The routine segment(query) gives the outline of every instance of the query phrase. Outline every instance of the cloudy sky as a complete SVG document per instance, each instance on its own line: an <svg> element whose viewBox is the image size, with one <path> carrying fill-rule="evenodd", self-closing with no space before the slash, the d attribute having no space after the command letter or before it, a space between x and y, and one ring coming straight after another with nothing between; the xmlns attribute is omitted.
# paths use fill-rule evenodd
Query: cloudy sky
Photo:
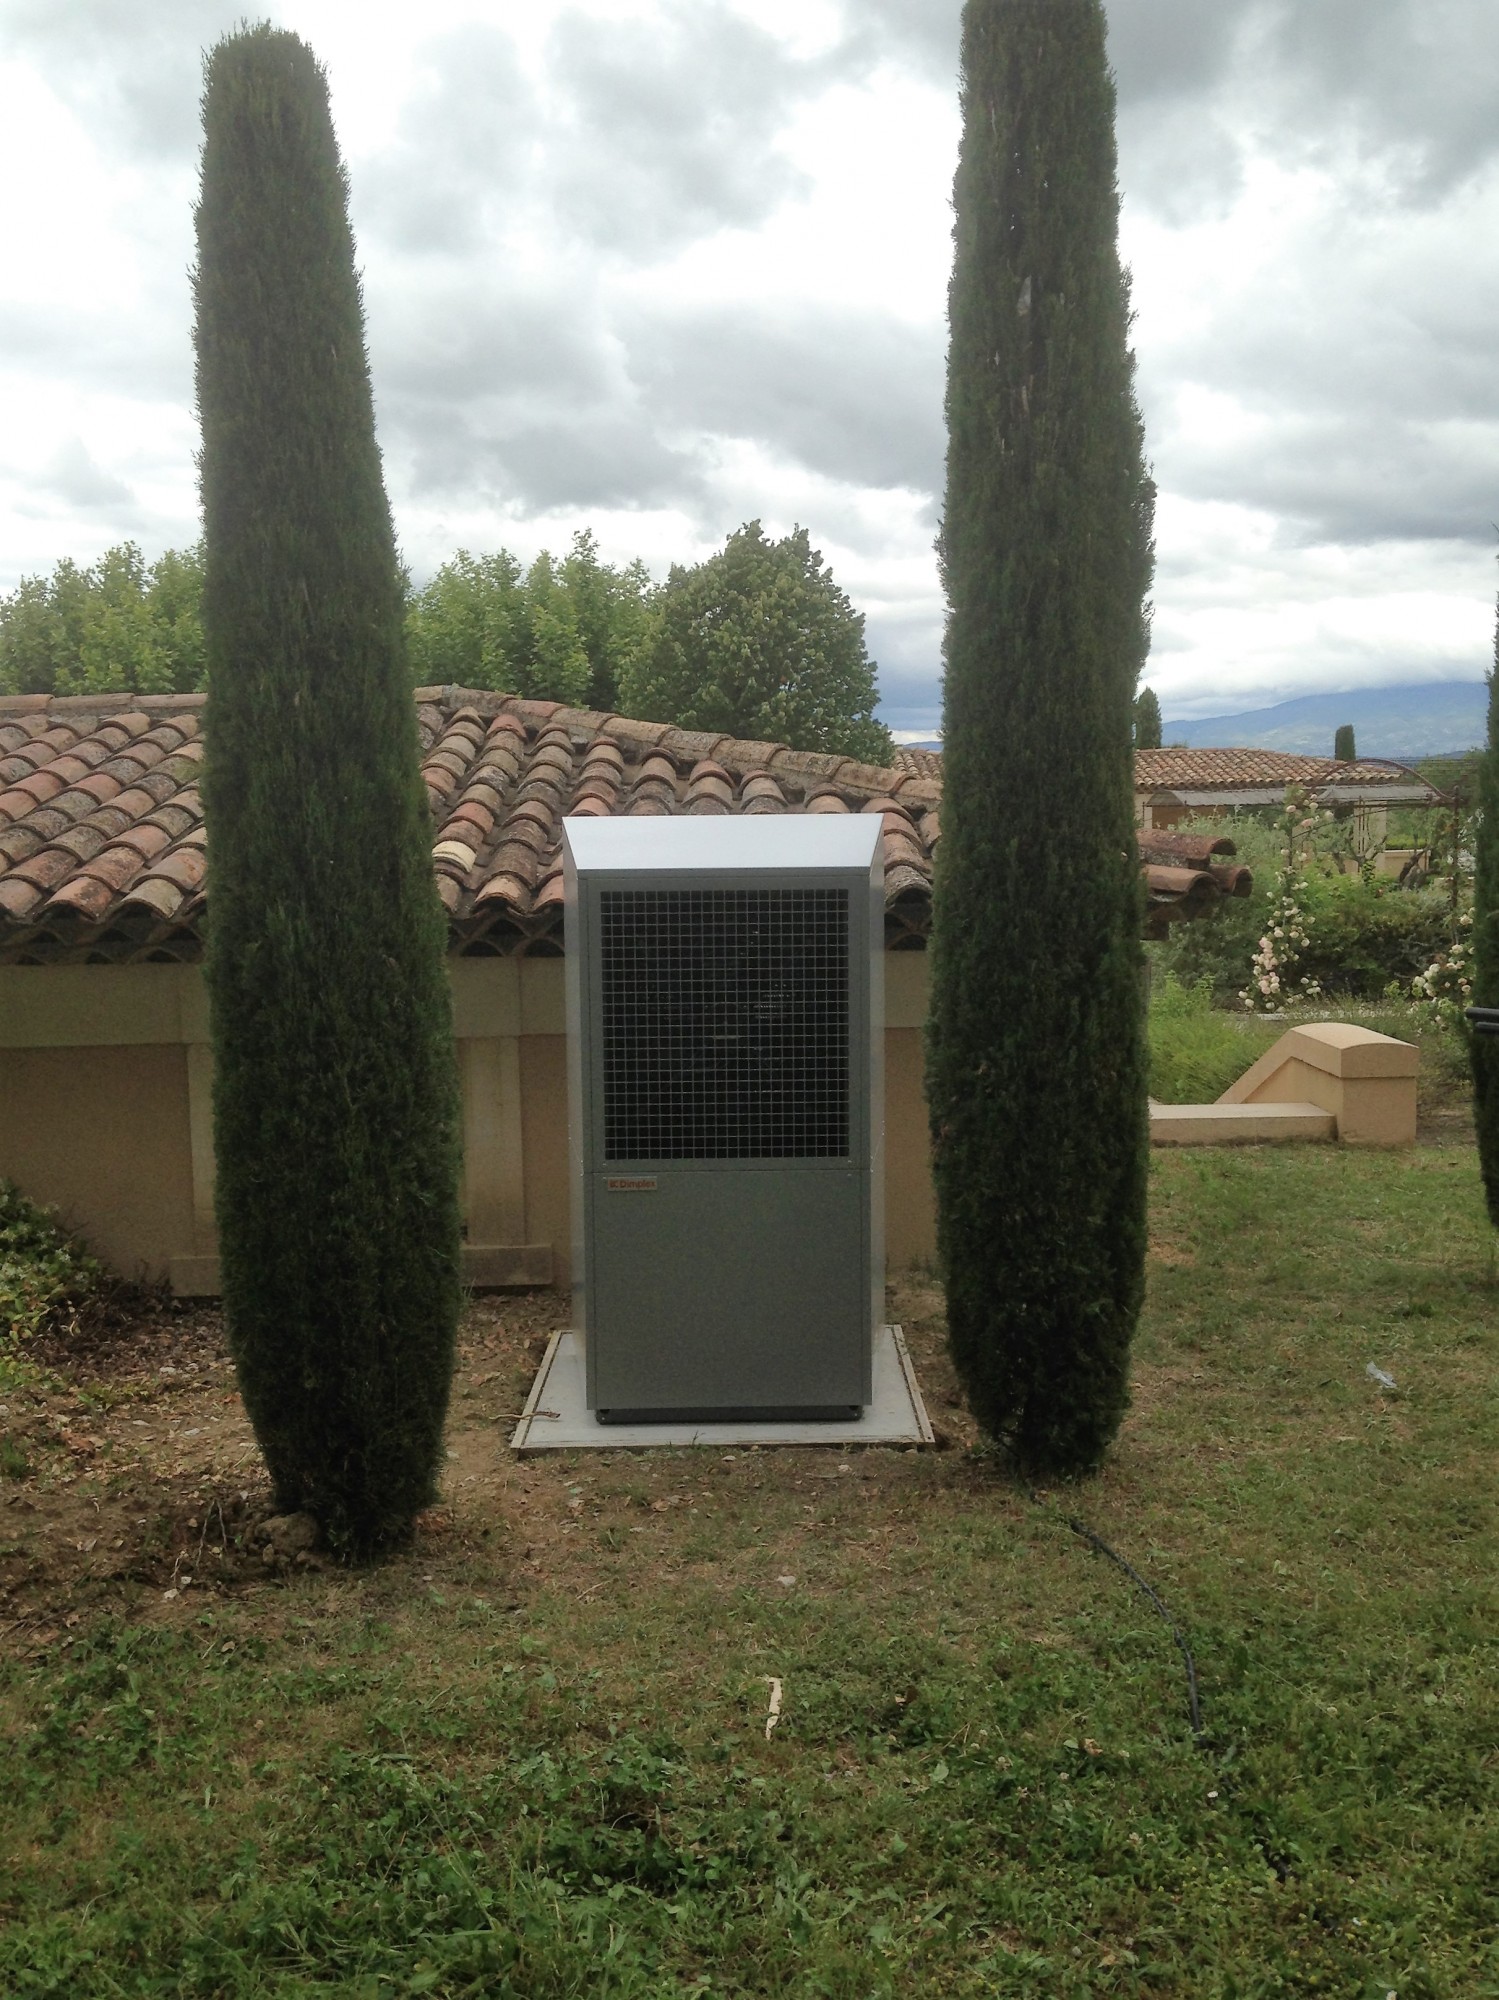
<svg viewBox="0 0 1499 2000"><path fill-rule="evenodd" d="M938 723L942 603L932 551L939 497L959 0L280 0L270 16L304 35L328 67L365 280L377 410L398 534L419 580L458 547L531 554L590 524L611 558L692 561L756 514L777 533L803 523L866 618L890 723L918 735ZM1356 685L1482 677L1492 653L1499 448L1499 16L1494 0L1111 0L1111 53L1119 81L1124 253L1134 272L1141 397L1160 495L1153 683L1168 715L1208 715ZM150 557L197 534L189 297L201 51L248 11L236 0L0 0L0 584L133 538Z"/></svg>

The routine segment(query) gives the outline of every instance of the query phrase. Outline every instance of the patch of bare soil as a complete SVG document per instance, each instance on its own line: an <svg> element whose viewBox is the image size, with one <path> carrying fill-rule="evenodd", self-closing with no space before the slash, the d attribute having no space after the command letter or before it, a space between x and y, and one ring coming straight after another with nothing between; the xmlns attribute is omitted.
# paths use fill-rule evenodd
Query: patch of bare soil
<svg viewBox="0 0 1499 2000"><path fill-rule="evenodd" d="M218 1311L147 1294L136 1300L138 1312L70 1347L38 1348L39 1380L0 1399L0 1651L43 1654L101 1616L181 1621L217 1600L240 1600L243 1615L279 1623L286 1584L322 1572L332 1591L352 1575L315 1551L268 1551L261 1529L273 1511L272 1496L237 1389ZM579 1453L515 1459L507 1443L553 1330L568 1325L568 1296L542 1291L475 1298L464 1314L449 1417L443 1503L420 1518L413 1546L375 1571L353 1574L361 1589L379 1599L481 1569L490 1591L517 1602L542 1584L586 1594L593 1586L595 1545L579 1538ZM944 1300L933 1286L908 1283L893 1289L889 1311L903 1326L941 1446L978 1442L945 1350ZM587 1460L593 1507L646 1519L685 1504L682 1454L615 1452ZM903 1451L856 1453L864 1491L902 1478ZM787 1462L786 1484L837 1473L806 1451L755 1455Z"/></svg>

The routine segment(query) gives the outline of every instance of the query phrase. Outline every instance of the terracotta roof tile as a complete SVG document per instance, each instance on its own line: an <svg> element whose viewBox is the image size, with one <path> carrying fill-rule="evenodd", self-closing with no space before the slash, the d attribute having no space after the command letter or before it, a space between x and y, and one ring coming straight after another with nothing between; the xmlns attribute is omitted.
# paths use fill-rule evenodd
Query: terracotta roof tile
<svg viewBox="0 0 1499 2000"><path fill-rule="evenodd" d="M1149 749L1134 752L1136 791L1279 789L1297 785L1314 790L1329 784L1358 786L1376 791L1386 787L1418 787L1435 801L1441 794L1409 767L1386 760L1347 762L1254 748Z"/></svg>
<svg viewBox="0 0 1499 2000"><path fill-rule="evenodd" d="M940 836L941 756L901 752L893 770L875 769L850 759L470 689L419 689L416 704L433 824L434 871L456 949L556 952L563 894L559 827L564 816L867 812L881 815L888 944L918 948L928 925L932 855ZM194 952L205 904L205 841L197 783L202 753L202 698L0 699L0 958L65 953L127 956ZM1195 913L1242 887L1248 876L1203 853L1144 852L1151 925Z"/></svg>

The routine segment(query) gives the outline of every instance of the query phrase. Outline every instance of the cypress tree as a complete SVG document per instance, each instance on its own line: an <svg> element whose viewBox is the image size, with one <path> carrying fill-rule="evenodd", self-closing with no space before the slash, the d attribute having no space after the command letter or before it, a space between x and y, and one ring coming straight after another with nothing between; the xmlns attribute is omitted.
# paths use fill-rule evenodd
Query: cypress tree
<svg viewBox="0 0 1499 2000"><path fill-rule="evenodd" d="M1149 686L1141 690L1134 703L1134 748L1139 749L1160 749L1162 737L1162 719L1158 698Z"/></svg>
<svg viewBox="0 0 1499 2000"><path fill-rule="evenodd" d="M1499 1008L1499 631L1496 627L1495 666L1489 677L1486 748L1479 764L1477 795L1478 814L1474 837L1475 865L1473 941L1473 1002L1489 1008ZM1474 1034L1468 1040L1474 1084L1476 1133L1486 1200L1491 1223L1499 1229L1499 1038Z"/></svg>
<svg viewBox="0 0 1499 2000"><path fill-rule="evenodd" d="M1355 731L1354 724L1345 724L1337 727L1335 733L1334 756L1336 761L1356 762Z"/></svg>
<svg viewBox="0 0 1499 2000"><path fill-rule="evenodd" d="M282 1508L314 1513L334 1547L359 1556L401 1539L434 1496L453 1361L458 1296L457 1101L444 944L402 627L402 587L378 450L347 197L322 68L296 36L261 24L226 37L206 61L195 299L205 557L203 619L209 673L204 801L212 855L207 970L215 1064L216 1189L225 1316L242 1392Z"/></svg>
<svg viewBox="0 0 1499 2000"><path fill-rule="evenodd" d="M1137 880L1130 753L1133 692L1145 651L1153 505L1133 384L1127 280L1118 261L1114 96L1099 0L966 0L962 31L962 140L956 179L947 400L947 488L939 548L949 608L945 645L943 831L935 892L928 1093L951 1348L977 1420L1032 1472L1080 1472L1099 1462L1127 1407L1129 1347L1143 1292L1147 1140Z"/></svg>

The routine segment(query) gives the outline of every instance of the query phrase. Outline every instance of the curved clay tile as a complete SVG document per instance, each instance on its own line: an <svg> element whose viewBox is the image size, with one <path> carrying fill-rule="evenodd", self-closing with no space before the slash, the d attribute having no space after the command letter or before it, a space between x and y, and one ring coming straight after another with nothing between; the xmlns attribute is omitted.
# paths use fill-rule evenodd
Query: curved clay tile
<svg viewBox="0 0 1499 2000"><path fill-rule="evenodd" d="M12 822L0 828L0 869L12 866L38 850L45 842L44 837L28 824Z"/></svg>
<svg viewBox="0 0 1499 2000"><path fill-rule="evenodd" d="M660 740L660 749L674 759L690 765L716 756L718 750L732 740L720 734L708 732L691 731L673 726L666 730Z"/></svg>
<svg viewBox="0 0 1499 2000"><path fill-rule="evenodd" d="M34 887L39 893L48 893L60 885L77 867L76 858L64 848L53 846L42 849L10 871L11 878Z"/></svg>
<svg viewBox="0 0 1499 2000"><path fill-rule="evenodd" d="M166 830L148 819L139 823L118 837L120 846L133 850L142 862L151 862L171 844L172 838Z"/></svg>
<svg viewBox="0 0 1499 2000"><path fill-rule="evenodd" d="M102 850L81 872L81 879L91 879L103 885L116 896L142 872L142 858L133 846L127 845L122 840Z"/></svg>
<svg viewBox="0 0 1499 2000"><path fill-rule="evenodd" d="M850 760L820 752L808 752L780 746L769 759L769 767L777 776L787 774L800 777L809 788L820 781L830 784L836 780L842 766Z"/></svg>
<svg viewBox="0 0 1499 2000"><path fill-rule="evenodd" d="M824 791L807 800L803 809L810 813L849 813L850 807L836 792Z"/></svg>
<svg viewBox="0 0 1499 2000"><path fill-rule="evenodd" d="M6 801L20 797L28 801L25 811L45 803L66 788L64 780L56 776L50 767L43 766L18 782L0 800L0 810L4 809ZM11 817L21 817L21 813L13 812Z"/></svg>
<svg viewBox="0 0 1499 2000"><path fill-rule="evenodd" d="M659 751L643 759L638 769L634 783L638 786L649 783L659 783L668 787L675 793L677 782L677 771L671 760Z"/></svg>
<svg viewBox="0 0 1499 2000"><path fill-rule="evenodd" d="M475 910L487 909L497 904L518 912L525 912L531 907L532 889L530 877L505 869L490 876L475 896Z"/></svg>
<svg viewBox="0 0 1499 2000"><path fill-rule="evenodd" d="M506 832L533 844L536 835L549 836L556 817L554 802L541 798L532 797L518 802L506 819Z"/></svg>
<svg viewBox="0 0 1499 2000"><path fill-rule="evenodd" d="M206 871L206 856L202 847L184 843L154 865L149 872L151 879L164 880L188 894L195 892L202 886Z"/></svg>
<svg viewBox="0 0 1499 2000"><path fill-rule="evenodd" d="M142 905L164 920L171 920L181 907L184 900L183 892L157 874L152 874L134 885L121 900L124 908Z"/></svg>
<svg viewBox="0 0 1499 2000"><path fill-rule="evenodd" d="M105 804L118 797L125 789L124 783L110 774L101 770L80 781L74 790L88 795L101 805Z"/></svg>
<svg viewBox="0 0 1499 2000"><path fill-rule="evenodd" d="M482 894L487 894L490 886L500 876L510 876L527 885L528 892L542 874L541 858L542 842L540 838L534 843L520 838L507 837L500 844L491 860Z"/></svg>
<svg viewBox="0 0 1499 2000"><path fill-rule="evenodd" d="M898 905L918 905L924 908L930 897L931 885L929 876L924 870L903 862L885 870L885 894L887 906Z"/></svg>
<svg viewBox="0 0 1499 2000"><path fill-rule="evenodd" d="M658 744L671 726L665 724L650 722L619 716L609 716L602 727L610 739L635 744Z"/></svg>
<svg viewBox="0 0 1499 2000"><path fill-rule="evenodd" d="M23 882L12 876L8 876L0 882L0 909L14 921L24 921L42 901L44 892L29 883Z"/></svg>
<svg viewBox="0 0 1499 2000"><path fill-rule="evenodd" d="M719 745L714 754L721 763L732 772L745 775L752 771L767 771L775 755L787 748L784 744L747 739L725 739Z"/></svg>
<svg viewBox="0 0 1499 2000"><path fill-rule="evenodd" d="M517 697L505 697L508 711L524 722L539 726L548 722L562 710L564 705L560 703Z"/></svg>
<svg viewBox="0 0 1499 2000"><path fill-rule="evenodd" d="M49 910L74 912L92 922L102 921L115 895L114 888L92 874L75 876L53 895L47 906Z"/></svg>
<svg viewBox="0 0 1499 2000"><path fill-rule="evenodd" d="M452 813L438 838L461 837L459 830L463 828L471 829L474 841L480 845L488 838L496 822L497 814L495 808L474 797L471 788Z"/></svg>

